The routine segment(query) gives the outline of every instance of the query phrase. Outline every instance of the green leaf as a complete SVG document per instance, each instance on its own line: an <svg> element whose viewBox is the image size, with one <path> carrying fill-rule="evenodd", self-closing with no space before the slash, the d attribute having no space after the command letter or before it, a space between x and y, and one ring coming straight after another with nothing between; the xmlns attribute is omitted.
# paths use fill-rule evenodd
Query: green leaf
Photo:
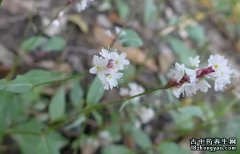
<svg viewBox="0 0 240 154"><path fill-rule="evenodd" d="M121 145L111 145L104 147L101 153L104 154L133 154L133 152L125 146Z"/></svg>
<svg viewBox="0 0 240 154"><path fill-rule="evenodd" d="M50 131L50 132L45 134L41 133L41 132L44 127L43 125L39 123L32 120L30 122L23 124L14 130L13 132L13 136L14 138L17 142L20 147L20 150L25 154L60 154L60 149L66 145L67 143L66 139L65 139L58 133L54 131ZM14 133L14 132L18 132L16 133Z"/></svg>
<svg viewBox="0 0 240 154"><path fill-rule="evenodd" d="M97 104L103 96L104 94L104 90L103 85L99 78L96 76L89 89L87 96L87 103L88 105Z"/></svg>
<svg viewBox="0 0 240 154"><path fill-rule="evenodd" d="M185 65L189 65L189 57L195 57L196 55L196 51L187 47L184 43L184 42L176 38L170 37L169 36L168 41L170 44L173 50L179 57L182 63L187 64Z"/></svg>
<svg viewBox="0 0 240 154"><path fill-rule="evenodd" d="M203 45L206 41L206 37L205 36L203 27L202 27L199 25L194 25L196 26L191 26L186 28L187 31L189 35L189 37L199 45Z"/></svg>
<svg viewBox="0 0 240 154"><path fill-rule="evenodd" d="M64 88L60 88L57 92L53 97L50 103L49 110L50 119L53 121L56 121L60 119L64 116L65 112L66 105L65 98L65 93Z"/></svg>
<svg viewBox="0 0 240 154"><path fill-rule="evenodd" d="M6 128L15 123L19 123L27 119L27 117L25 113L26 112L26 108L24 104L24 103L18 101L20 101L18 96L14 94L6 92L0 92L0 121L1 125L0 126L0 133L6 129Z"/></svg>
<svg viewBox="0 0 240 154"><path fill-rule="evenodd" d="M38 70L32 70L22 75L18 75L16 78L12 83L29 83L35 85L47 82L59 80L62 75L62 73L58 72L44 70L40 70L40 69Z"/></svg>
<svg viewBox="0 0 240 154"><path fill-rule="evenodd" d="M118 1L114 1L117 7L118 12L119 14L122 18L126 18L129 12L129 10L128 6L125 1L126 0L116 0Z"/></svg>
<svg viewBox="0 0 240 154"><path fill-rule="evenodd" d="M54 36L48 39L43 36L33 36L27 39L21 44L21 48L26 51L30 51L34 50L38 48L42 48L40 49L46 52L55 51L60 51L64 49L66 45L66 40L61 37Z"/></svg>
<svg viewBox="0 0 240 154"><path fill-rule="evenodd" d="M31 51L38 48L39 47L45 42L48 40L44 37L42 36L33 36L25 40L24 41L21 45L21 48L25 51Z"/></svg>
<svg viewBox="0 0 240 154"><path fill-rule="evenodd" d="M145 0L144 15L144 21L145 25L149 25L149 23L152 23L156 21L157 19L157 8L153 0Z"/></svg>
<svg viewBox="0 0 240 154"><path fill-rule="evenodd" d="M83 90L81 87L78 82L74 82L73 88L72 88L70 92L70 96L71 104L72 102L73 106L78 107L82 107L83 103L83 93L84 95Z"/></svg>
<svg viewBox="0 0 240 154"><path fill-rule="evenodd" d="M148 135L143 131L141 129L133 128L132 130L132 134L135 141L139 146L143 148L147 148L151 147L151 141Z"/></svg>
<svg viewBox="0 0 240 154"><path fill-rule="evenodd" d="M43 45L45 46L42 46L42 50L47 52L52 51L60 51L64 49L66 45L66 43L65 39L64 39L61 37L53 36L55 37L51 37L48 41L48 42Z"/></svg>
<svg viewBox="0 0 240 154"><path fill-rule="evenodd" d="M0 7L1 5L3 1L4 0L0 0Z"/></svg>
<svg viewBox="0 0 240 154"><path fill-rule="evenodd" d="M4 90L4 91L16 93L24 93L28 92L33 88L33 84L25 83L18 83L14 84L11 84L7 85L5 89Z"/></svg>
<svg viewBox="0 0 240 154"><path fill-rule="evenodd" d="M119 38L119 41L123 46L128 47L141 47L143 44L143 42L139 35L134 31L129 29L124 29Z"/></svg>
<svg viewBox="0 0 240 154"><path fill-rule="evenodd" d="M164 142L160 144L157 149L158 149L159 153L168 154L191 154L190 150L186 149L185 149L181 147L175 143L171 142Z"/></svg>

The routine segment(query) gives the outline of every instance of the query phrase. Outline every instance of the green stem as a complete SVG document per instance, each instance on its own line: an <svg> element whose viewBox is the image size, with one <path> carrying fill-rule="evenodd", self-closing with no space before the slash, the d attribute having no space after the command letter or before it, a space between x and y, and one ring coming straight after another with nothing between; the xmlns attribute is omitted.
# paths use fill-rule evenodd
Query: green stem
<svg viewBox="0 0 240 154"><path fill-rule="evenodd" d="M115 104L124 102L128 100L130 100L134 98L149 94L157 91L163 89L167 89L170 87L167 85L164 86L152 89L149 90L139 94L128 97L122 99L114 100L109 102L96 104L94 105L92 105L83 110L83 113L88 114L93 110L100 109L106 106Z"/></svg>
<svg viewBox="0 0 240 154"><path fill-rule="evenodd" d="M86 73L82 73L71 76L63 79L58 80L50 81L45 82L34 85L33 88L35 88L41 86L55 84L57 84L65 82L69 80L75 79L87 74L89 72L84 72Z"/></svg>

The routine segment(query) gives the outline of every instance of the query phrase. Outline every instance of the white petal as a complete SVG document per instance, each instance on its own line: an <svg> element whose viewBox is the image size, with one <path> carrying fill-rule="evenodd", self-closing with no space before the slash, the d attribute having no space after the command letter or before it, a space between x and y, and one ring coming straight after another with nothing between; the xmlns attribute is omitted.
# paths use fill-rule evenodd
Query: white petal
<svg viewBox="0 0 240 154"><path fill-rule="evenodd" d="M88 71L92 74L96 74L97 72L96 67L93 67Z"/></svg>

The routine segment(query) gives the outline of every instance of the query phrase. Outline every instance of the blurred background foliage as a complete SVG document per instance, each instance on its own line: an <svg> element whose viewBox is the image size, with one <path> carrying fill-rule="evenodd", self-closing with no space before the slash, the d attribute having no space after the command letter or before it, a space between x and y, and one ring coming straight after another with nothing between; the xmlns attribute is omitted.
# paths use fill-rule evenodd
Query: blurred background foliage
<svg viewBox="0 0 240 154"><path fill-rule="evenodd" d="M190 151L189 138L230 137L236 137L240 139L240 126L239 105L240 95L239 80L233 81L232 86L227 88L225 92L219 93L212 91L206 93L198 93L195 97L176 99L169 90L163 90L141 97L138 101L130 100L120 113L119 109L124 102L97 109L85 114L80 114L85 108L95 104L107 102L122 98L119 94L119 88L104 92L99 79L89 75L63 83L50 86L40 86L25 94L15 94L10 92L21 92L29 90L29 85L35 85L53 81L62 77L88 71L91 66L92 56L103 47L111 46L126 53L132 64L124 70L124 76L119 87L127 87L129 83L134 82L146 89L152 89L167 82L166 73L176 61L187 65L189 57L200 55L202 61L206 63L206 57L216 53L225 55L238 72L240 63L240 0L101 0L89 1L87 8L83 11L80 0L66 6L66 0L5 0L2 5L0 11L0 64L1 85L7 85L5 89L0 85L0 153L47 154L69 153L98 154L196 154L209 152L196 152ZM216 152L226 154L240 154L238 141L238 150L233 152ZM125 33L118 36L119 29ZM28 84L18 84L23 82Z"/></svg>

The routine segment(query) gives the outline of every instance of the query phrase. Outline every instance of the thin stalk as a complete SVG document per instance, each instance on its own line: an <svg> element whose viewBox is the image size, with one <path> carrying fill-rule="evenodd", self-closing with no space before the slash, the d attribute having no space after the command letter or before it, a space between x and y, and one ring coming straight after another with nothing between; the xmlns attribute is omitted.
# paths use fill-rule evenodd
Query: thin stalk
<svg viewBox="0 0 240 154"><path fill-rule="evenodd" d="M58 80L50 81L45 82L34 85L33 88L39 87L40 86L49 85L62 83L70 80L75 79L87 74L87 72L83 73L82 73L71 76L63 79Z"/></svg>
<svg viewBox="0 0 240 154"><path fill-rule="evenodd" d="M134 98L149 94L157 91L163 89L167 89L170 87L167 85L164 86L152 89L149 90L139 94L123 98L124 99L119 99L104 103L97 104L90 106L83 110L83 113L87 114L93 110L100 109L106 106L115 104L124 102L128 100L130 100Z"/></svg>

